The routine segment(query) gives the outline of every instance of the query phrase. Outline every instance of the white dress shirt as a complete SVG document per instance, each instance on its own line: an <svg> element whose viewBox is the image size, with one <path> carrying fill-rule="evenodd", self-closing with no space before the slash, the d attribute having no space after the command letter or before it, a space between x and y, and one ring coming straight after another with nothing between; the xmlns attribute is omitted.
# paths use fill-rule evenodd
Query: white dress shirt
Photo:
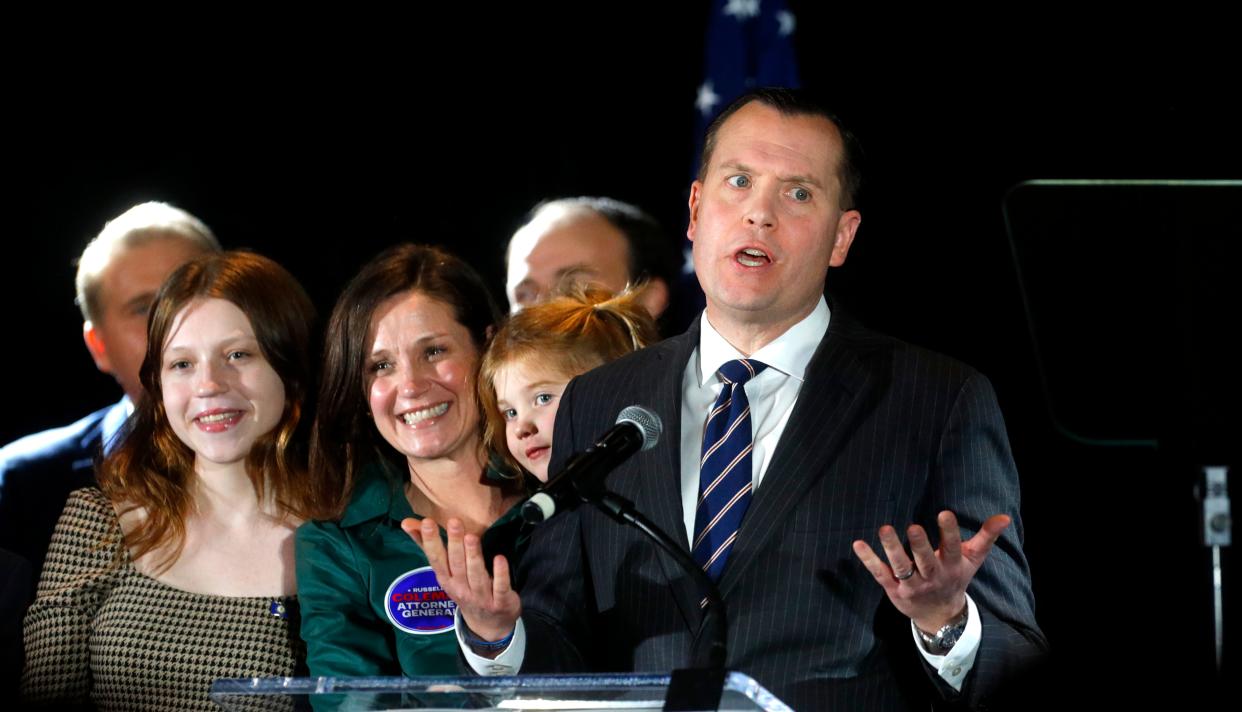
<svg viewBox="0 0 1242 712"><path fill-rule="evenodd" d="M749 402L753 444L752 461L752 492L757 492L800 392L807 366L827 331L830 315L826 302L822 297L815 309L806 317L771 342L747 357L726 341L710 323L705 312L700 316L700 344L687 363L682 383L681 436L680 451L682 506L687 541L692 541L699 490L700 464L706 417L724 385L716 373L727 361L748 358L764 363L769 367L745 383L744 389Z"/></svg>

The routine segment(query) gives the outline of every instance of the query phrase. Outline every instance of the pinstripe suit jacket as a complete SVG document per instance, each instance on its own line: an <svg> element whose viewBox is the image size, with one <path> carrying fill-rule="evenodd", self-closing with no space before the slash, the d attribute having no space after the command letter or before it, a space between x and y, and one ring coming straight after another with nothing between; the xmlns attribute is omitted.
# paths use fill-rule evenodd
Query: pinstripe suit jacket
<svg viewBox="0 0 1242 712"><path fill-rule="evenodd" d="M728 668L748 673L796 709L925 709L938 698L982 707L1007 679L1036 660L1047 645L1035 622L1028 569L1021 547L1018 481L999 409L987 379L960 363L864 329L835 309L828 332L812 359L795 408L745 518L719 586L728 612ZM617 671L664 671L688 665L693 636L701 620L699 591L674 562L632 530L585 506L538 528L518 575L528 639L524 672ZM863 537L879 550L876 534L879 525L918 522L934 532L937 512L953 509L968 537L991 514L1006 513L1014 519L969 588L982 617L983 641L961 695L954 694L919 657L908 626L852 552L851 541ZM699 340L697 321L690 331L584 375L566 388L557 416L552 470L611 426L621 407L640 403L660 414L665 430L659 446L632 458L609 477L608 484L687 548L680 498L680 391L684 369Z"/></svg>

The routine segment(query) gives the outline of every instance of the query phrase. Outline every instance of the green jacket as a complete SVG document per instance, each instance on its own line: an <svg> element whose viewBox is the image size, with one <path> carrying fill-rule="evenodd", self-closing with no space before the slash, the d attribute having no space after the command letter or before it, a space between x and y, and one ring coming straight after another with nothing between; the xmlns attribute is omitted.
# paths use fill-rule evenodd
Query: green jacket
<svg viewBox="0 0 1242 712"><path fill-rule="evenodd" d="M301 634L307 645L307 662L311 676L459 675L458 646L451 621L455 606L439 589L423 551L399 526L406 517L422 518L411 510L400 483L384 476L378 468L365 468L342 518L336 522L307 522L296 531L296 568L301 617ZM486 549L512 555L525 545L521 522L516 506L495 522L484 535Z"/></svg>

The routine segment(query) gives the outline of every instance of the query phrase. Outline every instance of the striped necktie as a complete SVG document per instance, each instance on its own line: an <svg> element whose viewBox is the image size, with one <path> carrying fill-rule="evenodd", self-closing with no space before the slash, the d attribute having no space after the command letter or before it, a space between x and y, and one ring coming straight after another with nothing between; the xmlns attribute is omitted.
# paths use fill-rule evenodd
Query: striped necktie
<svg viewBox="0 0 1242 712"><path fill-rule="evenodd" d="M753 448L749 403L743 385L768 366L758 361L740 359L726 362L717 372L724 385L708 416L704 431L700 478L700 494L696 508L692 556L715 582L719 580L743 518L751 499L752 479L751 453Z"/></svg>

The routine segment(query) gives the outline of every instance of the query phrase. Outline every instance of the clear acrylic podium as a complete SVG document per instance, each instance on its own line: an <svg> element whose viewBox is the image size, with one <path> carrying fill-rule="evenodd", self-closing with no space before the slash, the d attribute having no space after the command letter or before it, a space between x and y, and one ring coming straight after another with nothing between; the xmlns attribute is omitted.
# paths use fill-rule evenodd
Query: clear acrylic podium
<svg viewBox="0 0 1242 712"><path fill-rule="evenodd" d="M219 679L213 684L209 697L225 710L400 710L407 709L430 710L662 710L671 675L645 674L582 674L578 675L528 675L512 677L467 677L271 678ZM734 712L761 710L776 712L791 709L747 675L731 671L726 675L719 709Z"/></svg>

